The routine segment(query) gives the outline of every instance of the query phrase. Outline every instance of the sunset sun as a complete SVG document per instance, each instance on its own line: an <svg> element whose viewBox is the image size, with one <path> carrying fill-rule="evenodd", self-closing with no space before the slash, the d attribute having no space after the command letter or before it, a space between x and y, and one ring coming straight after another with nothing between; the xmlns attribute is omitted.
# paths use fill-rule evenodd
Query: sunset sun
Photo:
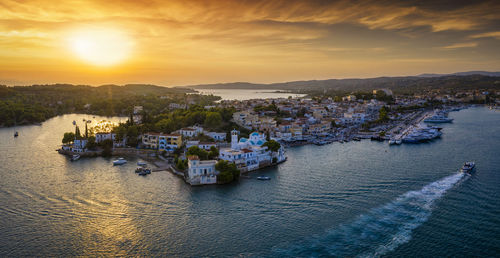
<svg viewBox="0 0 500 258"><path fill-rule="evenodd" d="M111 29L104 29L100 28L98 29L89 29L73 32L69 38L69 45L74 54L84 61L93 65L100 66L109 66L116 65L124 61L130 56L131 48L133 44L131 40L122 31Z"/></svg>

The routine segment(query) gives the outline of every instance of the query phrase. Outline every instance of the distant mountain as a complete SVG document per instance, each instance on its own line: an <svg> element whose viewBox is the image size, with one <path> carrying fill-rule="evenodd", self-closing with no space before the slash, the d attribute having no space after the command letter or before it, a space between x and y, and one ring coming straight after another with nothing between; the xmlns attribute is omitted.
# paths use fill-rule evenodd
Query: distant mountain
<svg viewBox="0 0 500 258"><path fill-rule="evenodd" d="M500 77L500 72L496 72L480 71L469 71L467 72L460 72L449 74L439 74L427 73L418 75L418 77L437 77L454 75L458 76L477 75L489 76L496 77Z"/></svg>
<svg viewBox="0 0 500 258"><path fill-rule="evenodd" d="M500 77L500 73L490 73L487 75L475 74L479 72L467 72L465 73L459 73L451 75L392 77L383 77L363 79L335 79L321 80L297 81L281 83L261 84L257 84L245 82L210 84L186 86L181 87L193 89L253 89L282 90L297 92L339 91L345 92L360 91L369 91L375 89L386 88L403 93L409 93L418 90L441 89L458 89L493 88L498 89L500 86L500 78L491 76L491 74L498 74Z"/></svg>

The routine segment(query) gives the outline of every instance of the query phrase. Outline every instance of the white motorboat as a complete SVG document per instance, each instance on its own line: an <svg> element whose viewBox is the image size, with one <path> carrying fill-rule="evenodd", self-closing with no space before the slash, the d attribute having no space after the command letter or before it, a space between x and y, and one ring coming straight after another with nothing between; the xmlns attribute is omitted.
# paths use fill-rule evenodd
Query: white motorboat
<svg viewBox="0 0 500 258"><path fill-rule="evenodd" d="M125 158L120 158L118 159L113 161L113 165L122 165L128 162L127 161L127 160L123 159Z"/></svg>
<svg viewBox="0 0 500 258"><path fill-rule="evenodd" d="M271 178L267 176L260 176L256 178L259 180L270 180Z"/></svg>
<svg viewBox="0 0 500 258"><path fill-rule="evenodd" d="M465 173L469 173L473 172L473 171L475 168L475 162L469 161L470 162L465 162L461 169L461 172Z"/></svg>
<svg viewBox="0 0 500 258"><path fill-rule="evenodd" d="M71 160L71 161L75 161L79 159L80 159L81 156L78 154L74 154L76 155L72 155Z"/></svg>
<svg viewBox="0 0 500 258"><path fill-rule="evenodd" d="M143 161L139 161L138 160L137 165L142 167L147 166L147 163Z"/></svg>

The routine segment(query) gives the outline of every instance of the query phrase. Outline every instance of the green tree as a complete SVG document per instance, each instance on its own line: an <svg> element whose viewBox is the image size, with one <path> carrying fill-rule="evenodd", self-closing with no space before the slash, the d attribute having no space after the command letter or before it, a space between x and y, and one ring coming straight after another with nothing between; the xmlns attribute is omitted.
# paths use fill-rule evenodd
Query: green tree
<svg viewBox="0 0 500 258"><path fill-rule="evenodd" d="M67 144L73 142L75 138L75 134L72 132L65 132L62 141L63 144Z"/></svg>
<svg viewBox="0 0 500 258"><path fill-rule="evenodd" d="M215 129L222 125L222 117L220 113L216 112L208 112L205 119L205 123L204 123L206 128Z"/></svg>
<svg viewBox="0 0 500 258"><path fill-rule="evenodd" d="M231 163L225 160L221 160L216 163L215 167L217 171L219 171L218 179L219 183L229 183L233 181L238 179L240 175L240 171L239 171L234 163Z"/></svg>
<svg viewBox="0 0 500 258"><path fill-rule="evenodd" d="M206 151L202 149L197 146L192 146L190 147L189 147L186 153L186 156L193 156L195 155L199 157L201 161L202 160L207 160L209 155L210 154Z"/></svg>
<svg viewBox="0 0 500 258"><path fill-rule="evenodd" d="M75 129L75 135L76 139L81 139L82 138L81 135L80 130L78 126L76 126Z"/></svg>
<svg viewBox="0 0 500 258"><path fill-rule="evenodd" d="M132 125L127 128L127 144L131 146L135 146L138 144L139 130L137 126L138 125Z"/></svg>
<svg viewBox="0 0 500 258"><path fill-rule="evenodd" d="M101 155L106 157L111 156L112 152L113 145L113 141L111 139L107 139L103 141L100 144L103 149Z"/></svg>
<svg viewBox="0 0 500 258"><path fill-rule="evenodd" d="M175 130L175 124L173 120L168 118L166 119L162 119L155 124L155 126L157 130L162 132L169 133Z"/></svg>
<svg viewBox="0 0 500 258"><path fill-rule="evenodd" d="M95 136L91 136L87 138L88 140L86 147L89 149L94 150L96 148L97 144L96 145L96 140Z"/></svg>
<svg viewBox="0 0 500 258"><path fill-rule="evenodd" d="M208 158L211 159L215 159L219 156L219 152L217 148L213 146L210 149L210 150L208 154Z"/></svg>
<svg viewBox="0 0 500 258"><path fill-rule="evenodd" d="M273 152L277 152L280 148L281 146L279 142L278 144L278 142L274 140L269 140L271 141L268 141L261 146L269 147L268 148L269 150Z"/></svg>
<svg viewBox="0 0 500 258"><path fill-rule="evenodd" d="M378 121L381 122L385 122L389 120L389 119L387 110L384 105L379 111L379 117Z"/></svg>

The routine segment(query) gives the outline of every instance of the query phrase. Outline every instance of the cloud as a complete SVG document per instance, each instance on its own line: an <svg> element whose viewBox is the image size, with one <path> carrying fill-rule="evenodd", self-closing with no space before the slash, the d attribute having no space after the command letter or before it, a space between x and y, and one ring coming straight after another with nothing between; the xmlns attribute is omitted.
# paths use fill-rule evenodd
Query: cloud
<svg viewBox="0 0 500 258"><path fill-rule="evenodd" d="M479 46L477 42L468 42L466 43L457 43L450 45L442 47L444 49L452 49L467 48L471 48Z"/></svg>
<svg viewBox="0 0 500 258"><path fill-rule="evenodd" d="M472 35L469 37L474 38L493 38L500 39L500 31L495 31L493 32L488 32L477 34Z"/></svg>
<svg viewBox="0 0 500 258"><path fill-rule="evenodd" d="M116 29L124 32L135 41L134 53L129 65L138 78L140 73L157 78L182 81L182 77L194 73L203 78L221 78L226 74L248 76L255 73L288 74L292 71L306 78L321 72L323 76L338 68L348 74L362 73L374 66L388 60L432 60L439 57L443 65L454 52L444 50L472 48L482 44L475 55L465 53L460 57L475 63L499 64L498 44L500 21L500 5L494 1L412 0L407 1L385 0L341 0L335 1L313 0L233 0L189 0L141 0L67 0L62 4L48 0L1 0L0 5L0 69L6 73L14 67L36 70L43 66L44 60L51 63L50 69L74 68L72 73L79 73L77 78L85 78L88 74L82 74L80 65L64 44L68 35L84 27L91 26ZM386 64L385 68L396 73L401 70L399 66ZM312 70L300 68L307 63Z"/></svg>

